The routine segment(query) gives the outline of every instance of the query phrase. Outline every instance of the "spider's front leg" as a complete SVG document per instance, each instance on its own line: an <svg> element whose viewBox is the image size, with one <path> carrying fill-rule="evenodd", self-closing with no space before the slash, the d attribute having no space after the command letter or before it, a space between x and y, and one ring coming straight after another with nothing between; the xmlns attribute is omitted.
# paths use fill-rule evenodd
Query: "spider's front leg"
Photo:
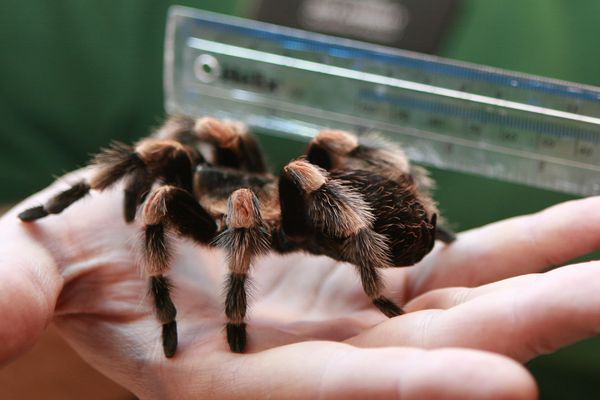
<svg viewBox="0 0 600 400"><path fill-rule="evenodd" d="M133 221L137 208L156 180L161 178L164 183L177 186L192 192L192 184L193 168L199 161L200 156L193 149L174 140L151 139L143 139L135 147L116 142L93 158L92 165L98 167L89 180L80 181L68 189L49 199L45 204L28 209L18 215L22 221L32 221L53 214L58 214L68 207L88 194L91 189L102 191L109 188L122 179L126 180L124 194L124 217L127 222Z"/></svg>
<svg viewBox="0 0 600 400"><path fill-rule="evenodd" d="M335 179L331 179L326 171L304 160L296 160L286 166L280 178L280 199L282 214L282 227L285 233L295 241L304 242L307 250L319 254L324 254L338 260L354 264L359 272L364 292L368 295L374 305L388 317L392 317L403 314L403 310L383 294L384 285L378 269L392 267L387 237L376 232L373 228L374 217L369 206L360 194Z"/></svg>
<svg viewBox="0 0 600 400"><path fill-rule="evenodd" d="M247 310L247 295L246 284L249 270L254 257L266 253L270 247L270 230L264 222L261 214L259 201L255 194L249 189L237 189L228 199L226 223L227 229L220 234L215 241L216 245L226 250L229 273L226 288L225 310L228 321L226 326L227 340L231 350L240 353L245 350L247 340L245 318Z"/></svg>
<svg viewBox="0 0 600 400"><path fill-rule="evenodd" d="M150 278L150 291L153 297L157 318L162 325L162 340L165 357L172 357L175 353L177 346L176 308L172 301L170 294L171 285L168 278L164 276L171 266L172 256L171 246L167 234L169 230L181 236L188 237L198 244L209 245L217 233L217 224L211 216L188 191L174 186L163 186L158 188L149 195L143 210L144 234L143 264L146 273Z"/></svg>

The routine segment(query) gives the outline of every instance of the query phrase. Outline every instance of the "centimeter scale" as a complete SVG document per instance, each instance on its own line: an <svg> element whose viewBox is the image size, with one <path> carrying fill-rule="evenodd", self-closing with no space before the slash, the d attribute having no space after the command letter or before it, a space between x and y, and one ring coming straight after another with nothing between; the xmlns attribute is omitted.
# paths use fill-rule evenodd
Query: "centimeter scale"
<svg viewBox="0 0 600 400"><path fill-rule="evenodd" d="M324 127L349 130L358 133L375 131L401 143L412 160L444 169L457 170L553 190L582 195L600 194L600 88L592 87L448 60L390 48L181 7L172 7L169 14L165 53L165 83L167 112L206 115L243 120L258 131L308 140Z"/></svg>

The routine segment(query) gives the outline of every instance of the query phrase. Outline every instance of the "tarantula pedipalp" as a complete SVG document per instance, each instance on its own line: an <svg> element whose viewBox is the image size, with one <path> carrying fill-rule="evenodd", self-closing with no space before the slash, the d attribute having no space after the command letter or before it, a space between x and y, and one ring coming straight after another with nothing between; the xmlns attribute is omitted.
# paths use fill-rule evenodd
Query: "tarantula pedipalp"
<svg viewBox="0 0 600 400"><path fill-rule="evenodd" d="M246 346L247 278L253 259L271 250L280 253L303 251L330 257L356 266L365 292L376 307L389 317L403 314L402 309L383 294L383 283L378 269L412 265L422 259L432 248L436 237L446 242L454 240L453 233L437 225L437 207L430 194L432 183L425 171L411 166L401 149L379 139L363 140L343 131L323 130L309 145L306 155L288 163L277 178L269 173L256 139L242 123L205 117L195 121L189 117L177 116L171 118L149 138L143 139L133 146L114 144L94 157L95 172L90 180L80 182L53 197L44 204L24 211L18 216L22 221L29 222L62 211L94 189L101 191L124 179L124 218L129 223L135 218L138 208L143 205L141 215L144 225L144 269L148 276L157 318L162 325L162 342L165 355L172 358L177 348L176 308L170 297L171 283L165 275L170 268L172 253L167 231L174 232L201 245L222 247L227 255L228 270L225 305L227 341L232 351L243 352Z"/></svg>

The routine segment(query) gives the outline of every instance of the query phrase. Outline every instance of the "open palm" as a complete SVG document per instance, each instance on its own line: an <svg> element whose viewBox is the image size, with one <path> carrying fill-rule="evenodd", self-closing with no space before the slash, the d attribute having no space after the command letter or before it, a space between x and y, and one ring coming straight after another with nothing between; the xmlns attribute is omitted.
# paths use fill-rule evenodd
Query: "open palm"
<svg viewBox="0 0 600 400"><path fill-rule="evenodd" d="M19 223L15 214L60 190L60 186L75 179L71 176L10 211L0 222L0 268L2 272L0 310L8 324L0 325L0 337L7 345L0 353L0 361L17 355L31 345L52 318L67 339L88 362L142 398L283 398L364 398L368 397L435 398L536 398L534 381L519 363L594 334L600 329L600 263L567 266L542 274L536 273L600 247L600 197L566 203L535 215L508 220L461 234L457 242L449 246L438 245L418 266L384 271L390 295L410 313L389 320L370 304L352 267L326 258L298 254L260 258L252 270L252 297L248 323L248 354L231 354L224 334L223 287L226 268L222 253L180 241L171 275L175 287L173 298L178 309L179 345L176 357L167 360L162 353L159 322L154 317L147 281L139 270L140 225L125 225L121 216L121 195L118 189L90 195L61 214L30 224Z"/></svg>

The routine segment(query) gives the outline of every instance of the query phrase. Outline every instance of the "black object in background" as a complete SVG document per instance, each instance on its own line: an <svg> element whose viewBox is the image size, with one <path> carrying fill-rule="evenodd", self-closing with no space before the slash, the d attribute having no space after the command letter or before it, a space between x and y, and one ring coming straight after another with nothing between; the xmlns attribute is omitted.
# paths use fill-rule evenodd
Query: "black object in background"
<svg viewBox="0 0 600 400"><path fill-rule="evenodd" d="M351 38L424 53L435 53L450 25L460 0L280 0L261 0L255 16L258 20L296 28Z"/></svg>

